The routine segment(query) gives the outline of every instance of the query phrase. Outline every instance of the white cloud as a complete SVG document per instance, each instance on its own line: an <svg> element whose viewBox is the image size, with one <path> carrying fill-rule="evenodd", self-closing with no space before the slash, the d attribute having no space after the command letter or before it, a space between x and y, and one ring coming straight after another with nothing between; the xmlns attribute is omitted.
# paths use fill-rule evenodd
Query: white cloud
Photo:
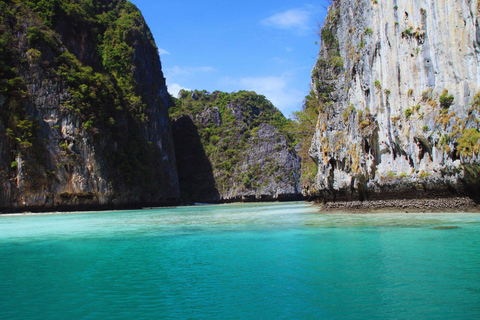
<svg viewBox="0 0 480 320"><path fill-rule="evenodd" d="M288 75L283 76L251 77L239 79L239 85L242 89L254 91L258 94L262 94L273 103L273 105L279 109L287 117L289 117L293 111L298 109L305 96L305 93L291 88L288 81Z"/></svg>
<svg viewBox="0 0 480 320"><path fill-rule="evenodd" d="M158 48L158 51L160 55L170 55L170 53L168 51L161 48Z"/></svg>
<svg viewBox="0 0 480 320"><path fill-rule="evenodd" d="M310 29L310 22L309 24L310 17L313 12L302 9L294 9L283 12L275 14L261 21L263 24L272 27L282 29L291 29L299 31L304 31Z"/></svg>
<svg viewBox="0 0 480 320"><path fill-rule="evenodd" d="M212 73L217 72L217 69L211 66L190 67L186 67L174 66L175 67L165 68L164 71L164 75L167 80L168 86L168 91L172 96L177 97L180 90L183 89L188 90L192 90L181 85L178 83L190 83L191 86L193 81L194 84L196 79L206 77L205 73ZM202 74L203 72L203 76L198 74Z"/></svg>
<svg viewBox="0 0 480 320"><path fill-rule="evenodd" d="M197 73L202 73L215 72L218 70L215 68L210 66L194 67L183 67L175 66L172 68L167 68L165 69L165 73L168 77L166 78L181 75L193 75Z"/></svg>
<svg viewBox="0 0 480 320"><path fill-rule="evenodd" d="M177 83L173 83L169 85L168 86L168 91L172 96L177 97L180 90L184 90L191 91L191 89L187 88L186 88L182 86Z"/></svg>

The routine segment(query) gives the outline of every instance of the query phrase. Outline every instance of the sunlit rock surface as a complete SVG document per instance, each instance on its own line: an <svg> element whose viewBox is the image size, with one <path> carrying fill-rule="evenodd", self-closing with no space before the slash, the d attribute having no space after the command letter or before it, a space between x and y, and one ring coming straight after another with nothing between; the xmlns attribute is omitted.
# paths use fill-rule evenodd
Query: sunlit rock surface
<svg viewBox="0 0 480 320"><path fill-rule="evenodd" d="M320 168L316 177L316 190L309 191L320 200L358 200L381 198L418 198L447 196L458 194L478 197L480 135L478 131L479 124L480 96L476 96L480 83L480 48L479 9L477 1L458 0L384 1L361 0L357 1L334 0L321 31L322 42L318 60L312 72L312 85L321 101L317 130L309 152Z"/></svg>
<svg viewBox="0 0 480 320"><path fill-rule="evenodd" d="M175 107L170 109L180 185L183 200L187 202L213 202L295 200L302 198L300 184L300 158L296 153L292 142L288 137L287 119L263 96L253 92L241 91L234 93L195 91L181 91Z"/></svg>

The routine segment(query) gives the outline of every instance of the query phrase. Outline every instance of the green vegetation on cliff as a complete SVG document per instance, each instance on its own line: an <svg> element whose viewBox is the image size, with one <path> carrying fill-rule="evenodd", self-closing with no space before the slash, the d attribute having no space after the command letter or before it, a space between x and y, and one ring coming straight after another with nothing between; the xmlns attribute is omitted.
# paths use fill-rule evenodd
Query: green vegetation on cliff
<svg viewBox="0 0 480 320"><path fill-rule="evenodd" d="M56 55L52 65L58 78L68 85L71 99L64 104L68 108L73 108L82 115L85 121L84 125L88 130L105 124L110 125L114 124L114 119L110 117L117 110L125 109L139 122L146 122L145 104L135 90L137 84L132 71L134 50L133 46L136 40L142 35L145 28L145 23L138 9L128 1L72 1L46 0L34 1L30 0L25 3L43 19L43 25L28 27L26 31L29 43L33 48L49 45ZM71 30L66 30L67 34L61 36L55 31L62 27L66 20L72 22L81 30L85 30L91 37L94 54L90 53L92 57L80 61L78 57L69 50L84 51L88 48L68 47L69 38ZM151 34L147 31L147 36L150 41L150 45L156 48ZM45 62L38 50L40 62Z"/></svg>
<svg viewBox="0 0 480 320"><path fill-rule="evenodd" d="M265 194L271 194L284 189L286 193L294 194L298 177L296 170L295 136L291 131L292 121L287 119L263 96L253 92L241 91L234 93L226 93L218 91L211 93L204 91L181 91L174 107L168 109L173 122L174 139L183 132L176 127L182 122L184 126L187 121L179 121L188 116L198 132L198 138L205 156L211 165L210 170L202 170L196 175L208 175L212 176L221 199L233 199L247 195L259 197ZM181 164L183 159L188 157L193 148L177 152L177 161L179 165L180 184L184 186L193 183L191 175L183 179ZM203 197L198 194L199 190L193 190L188 196L195 200ZM199 181L212 180L212 177L198 176ZM194 158L200 159L203 155L198 155ZM180 146L176 145L178 151Z"/></svg>
<svg viewBox="0 0 480 320"><path fill-rule="evenodd" d="M174 119L184 115L195 115L200 113L209 108L215 108L219 115L221 120L220 126L215 126L211 123L207 124L207 128L202 135L202 142L205 146L216 147L220 139L224 132L233 131L238 134L241 134L241 143L245 143L248 137L254 135L260 124L265 123L272 125L289 138L290 147L293 147L293 137L289 130L290 121L269 101L263 96L250 91L241 91L233 93L228 93L217 91L210 93L206 91L188 91L182 90L179 95L179 99L175 99L175 106L169 109L170 117ZM237 142L227 140L224 147L231 148L236 148Z"/></svg>
<svg viewBox="0 0 480 320"><path fill-rule="evenodd" d="M113 186L112 192L118 186L140 187L144 191L150 190L167 180L167 171L173 172L175 168L164 168L157 160L165 158L163 153L173 150L167 128L159 128L157 122L167 123L168 96L159 94L166 89L156 46L150 31L138 9L130 1L120 0L24 0L9 1L0 1L0 133L7 137L7 145L1 151L1 161L11 163L10 168L3 171L0 177L6 181L19 174L31 180L31 184L47 183L48 188L65 188L61 184L73 171L72 167L78 167L88 162L88 170L100 170L99 174ZM92 159L85 158L92 148L96 149L94 154L99 167L92 168ZM20 166L16 159L20 156L22 164L20 173Z"/></svg>
<svg viewBox="0 0 480 320"><path fill-rule="evenodd" d="M301 172L301 182L303 193L307 195L313 192L315 179L319 165L315 163L308 153L316 129L319 113L319 102L314 91L312 90L309 95L305 97L301 110L293 113L294 120L290 127L290 132L295 136L300 148L299 149L298 154L301 158L302 163Z"/></svg>
<svg viewBox="0 0 480 320"><path fill-rule="evenodd" d="M0 120L10 144L15 151L14 157L18 152L30 152L34 149L33 146L38 147L37 139L38 127L38 123L28 115L25 109L24 104L28 97L26 85L23 79L18 76L16 65L21 62L26 63L25 59L17 55L14 46L15 42L13 29L9 28L9 23L15 20L16 10L11 9L5 2L0 1ZM16 162L12 159L12 168L16 168ZM41 158L41 154L34 153L39 158Z"/></svg>

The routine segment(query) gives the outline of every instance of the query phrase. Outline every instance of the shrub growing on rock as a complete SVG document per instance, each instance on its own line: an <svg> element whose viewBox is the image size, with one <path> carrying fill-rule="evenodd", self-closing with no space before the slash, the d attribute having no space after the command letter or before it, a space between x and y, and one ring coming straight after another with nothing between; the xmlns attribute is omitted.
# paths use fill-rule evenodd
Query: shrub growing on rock
<svg viewBox="0 0 480 320"><path fill-rule="evenodd" d="M448 90L445 89L440 97L440 104L443 109L447 109L453 104L454 100L454 96L448 94Z"/></svg>

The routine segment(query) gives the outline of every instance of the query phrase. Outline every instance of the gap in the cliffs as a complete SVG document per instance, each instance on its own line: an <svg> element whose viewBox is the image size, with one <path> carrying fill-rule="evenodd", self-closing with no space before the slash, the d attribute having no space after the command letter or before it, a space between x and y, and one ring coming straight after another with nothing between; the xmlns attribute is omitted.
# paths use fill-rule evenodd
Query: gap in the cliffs
<svg viewBox="0 0 480 320"><path fill-rule="evenodd" d="M154 36L161 58L162 68L172 100L169 115L172 122L172 130L182 202L187 203L244 201L289 200L303 199L301 177L307 164L313 167L308 151L313 129L317 114L309 111L308 130L303 130L305 116L298 114L315 105L314 98L310 91L311 71L317 59L320 29L331 1L321 1L315 4L302 1L253 1L228 3L209 1L197 4L189 2L159 3L149 0L134 0L133 2L141 11Z"/></svg>

